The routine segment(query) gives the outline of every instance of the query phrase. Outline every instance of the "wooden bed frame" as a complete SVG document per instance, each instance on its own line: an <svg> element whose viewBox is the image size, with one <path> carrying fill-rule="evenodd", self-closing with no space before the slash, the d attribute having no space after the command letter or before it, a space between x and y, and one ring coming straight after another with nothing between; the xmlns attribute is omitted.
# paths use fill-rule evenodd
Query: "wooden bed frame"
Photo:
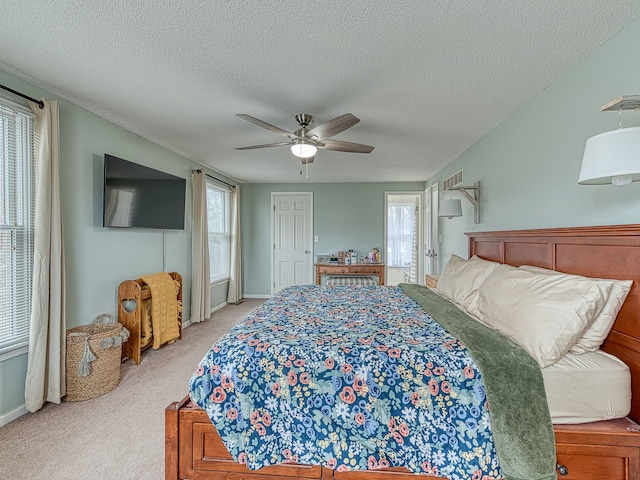
<svg viewBox="0 0 640 480"><path fill-rule="evenodd" d="M558 471L559 478L570 480L629 480L640 479L640 427L636 422L640 420L640 225L588 227L469 233L469 256L477 255L485 259L517 266L527 264L593 277L634 280L634 284L602 349L618 357L630 367L632 379L632 408L628 418L580 425L555 425ZM165 410L165 476L167 480L190 479L241 479L262 480L285 478L363 480L381 478L417 478L434 479L438 477L410 474L405 468L380 471L336 472L323 467L291 464L271 466L257 471L251 471L233 461L204 411L190 403L187 397L180 402L174 402Z"/></svg>

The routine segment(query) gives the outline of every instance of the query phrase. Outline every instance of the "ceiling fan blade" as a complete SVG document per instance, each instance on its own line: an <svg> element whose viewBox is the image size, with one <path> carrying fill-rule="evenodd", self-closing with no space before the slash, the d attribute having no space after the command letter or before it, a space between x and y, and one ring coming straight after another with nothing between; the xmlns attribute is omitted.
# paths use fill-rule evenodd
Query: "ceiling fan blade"
<svg viewBox="0 0 640 480"><path fill-rule="evenodd" d="M236 150L246 150L263 148L281 146L291 145L291 142L277 142L279 143L266 144L258 145L243 147L237 147Z"/></svg>
<svg viewBox="0 0 640 480"><path fill-rule="evenodd" d="M324 140L316 145L320 149L336 151L355 153L370 153L375 148L372 146L342 141L334 140Z"/></svg>
<svg viewBox="0 0 640 480"><path fill-rule="evenodd" d="M290 138L297 138L295 135L280 128L268 123L246 114L237 114L238 117L243 119L249 122L271 131L277 134Z"/></svg>
<svg viewBox="0 0 640 480"><path fill-rule="evenodd" d="M308 131L306 135L308 137L316 136L320 141L338 134L357 124L360 120L349 112L345 114L340 116L326 122Z"/></svg>

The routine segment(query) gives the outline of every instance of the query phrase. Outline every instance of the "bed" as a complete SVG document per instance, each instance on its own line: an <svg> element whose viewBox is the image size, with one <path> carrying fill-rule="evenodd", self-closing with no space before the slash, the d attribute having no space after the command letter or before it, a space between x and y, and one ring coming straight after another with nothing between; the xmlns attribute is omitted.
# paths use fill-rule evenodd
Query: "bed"
<svg viewBox="0 0 640 480"><path fill-rule="evenodd" d="M633 394L629 418L575 425L554 425L559 478L602 479L631 479L640 477L640 435L638 425L633 421L640 417L640 365L637 357L640 352L640 328L638 321L640 297L635 282L602 349L620 359L629 367ZM484 259L516 266L529 265L592 277L640 280L640 226L603 227L473 233L469 235L469 257L476 255ZM416 476L403 469L340 472L324 467L294 463L286 463L253 470L233 461L205 412L186 398L170 405L166 410L166 457L165 470L167 479L208 478L333 478L356 479L362 478ZM447 478L433 476L437 471L430 471L432 476L424 478ZM572 412L567 412L567 418L571 418Z"/></svg>

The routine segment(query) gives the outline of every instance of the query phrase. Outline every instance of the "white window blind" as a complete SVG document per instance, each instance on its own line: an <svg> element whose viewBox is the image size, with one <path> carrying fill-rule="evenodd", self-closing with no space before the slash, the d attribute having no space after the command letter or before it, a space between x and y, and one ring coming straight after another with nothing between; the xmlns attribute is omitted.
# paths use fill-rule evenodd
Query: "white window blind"
<svg viewBox="0 0 640 480"><path fill-rule="evenodd" d="M230 274L230 224L229 201L229 193L228 189L222 188L207 180L207 213L210 267L210 279L211 283L223 280L228 279Z"/></svg>
<svg viewBox="0 0 640 480"><path fill-rule="evenodd" d="M34 155L33 114L26 109L0 98L0 358L4 358L12 352L17 351L28 344L32 288L35 192L34 187L35 162Z"/></svg>

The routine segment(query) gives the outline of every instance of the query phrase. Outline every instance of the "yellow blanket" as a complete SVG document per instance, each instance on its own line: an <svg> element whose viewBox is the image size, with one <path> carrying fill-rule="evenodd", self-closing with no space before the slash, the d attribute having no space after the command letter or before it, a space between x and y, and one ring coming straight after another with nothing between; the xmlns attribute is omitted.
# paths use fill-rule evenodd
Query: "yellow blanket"
<svg viewBox="0 0 640 480"><path fill-rule="evenodd" d="M153 338L152 321L151 303L152 303L150 298L142 300L142 306L140 310L141 314L141 325L140 329L141 333L140 337L140 347L142 348L146 346L151 342Z"/></svg>
<svg viewBox="0 0 640 480"><path fill-rule="evenodd" d="M180 336L178 320L178 313L181 307L177 300L177 285L173 278L167 273L162 272L141 276L140 279L147 283L151 292L151 320L153 339L153 348L156 349L166 342L172 342Z"/></svg>

